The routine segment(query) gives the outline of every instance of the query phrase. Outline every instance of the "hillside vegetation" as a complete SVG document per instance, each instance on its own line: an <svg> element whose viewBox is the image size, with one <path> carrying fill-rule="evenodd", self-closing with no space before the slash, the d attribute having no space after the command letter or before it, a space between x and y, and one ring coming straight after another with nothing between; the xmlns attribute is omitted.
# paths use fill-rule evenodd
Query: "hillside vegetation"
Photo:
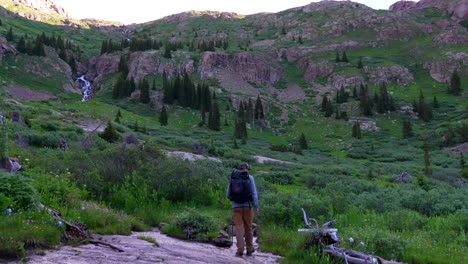
<svg viewBox="0 0 468 264"><path fill-rule="evenodd" d="M260 215L256 216L260 249L282 255L284 263L335 263L320 256L321 249L296 230L305 226L301 208L320 223L335 219L342 239L341 247L408 263L463 263L467 257L468 201L466 153L468 149L468 39L467 22L454 20L448 11L434 6L398 11L375 10L353 2L325 1L270 14L243 16L234 13L188 12L141 24L118 26L81 21L68 25L60 17L40 22L26 19L12 13L30 9L23 6L12 8L0 0L0 45L3 49L0 58L0 158L16 157L24 169L16 174L0 173L0 258L27 259L27 249L41 255L42 250L63 243L65 230L49 212L40 209L40 203L60 211L64 219L85 224L95 234L125 234L165 223L162 232L187 239L187 223L196 229L193 239L210 242L231 219L230 202L225 196L230 173L235 164L246 161L251 165L260 197ZM92 81L93 99L82 102L80 75ZM207 158L191 161L172 157L173 150L203 155ZM277 161L261 163L259 157L266 157Z"/></svg>

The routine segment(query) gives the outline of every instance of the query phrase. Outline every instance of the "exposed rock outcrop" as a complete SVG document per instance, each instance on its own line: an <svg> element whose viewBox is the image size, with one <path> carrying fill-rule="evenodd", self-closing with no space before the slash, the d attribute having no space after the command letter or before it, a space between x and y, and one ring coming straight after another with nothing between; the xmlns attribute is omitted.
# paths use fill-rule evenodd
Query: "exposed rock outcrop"
<svg viewBox="0 0 468 264"><path fill-rule="evenodd" d="M425 63L424 68L428 70L432 78L439 82L448 83L453 72L456 71L461 71L468 67L468 54L463 52L446 52L447 57L443 59L433 60L435 61Z"/></svg>
<svg viewBox="0 0 468 264"><path fill-rule="evenodd" d="M97 57L92 57L85 65L86 70L87 68L86 79L91 80L95 83L100 83L104 75L117 72L118 70L118 66L120 58L118 54L104 54Z"/></svg>
<svg viewBox="0 0 468 264"><path fill-rule="evenodd" d="M0 37L0 61L2 60L3 56L3 55L8 54L15 54L17 53L16 49L12 44L8 43L8 42L4 37Z"/></svg>
<svg viewBox="0 0 468 264"><path fill-rule="evenodd" d="M192 74L194 71L194 61L190 58L190 54L182 51L177 51L172 53L172 56L177 60L163 60L161 54L159 54L163 51L149 51L145 52L133 52L130 57L128 61L128 65L129 71L128 77L132 78L136 81L142 80L145 76L153 74L162 74L165 72L168 76L172 76L181 75L184 73Z"/></svg>
<svg viewBox="0 0 468 264"><path fill-rule="evenodd" d="M395 82L401 86L408 86L414 81L414 77L407 68L401 66L395 65L396 66L384 67L372 67L364 66L363 71L369 75L369 82L376 84L380 84L382 83L389 84Z"/></svg>
<svg viewBox="0 0 468 264"><path fill-rule="evenodd" d="M407 10L415 6L416 4L416 2L412 1L398 1L390 6L389 9L391 11L398 11Z"/></svg>
<svg viewBox="0 0 468 264"><path fill-rule="evenodd" d="M53 1L51 0L13 0L19 4L25 5L45 13L57 14L64 17L69 17L69 15L67 11L63 8L58 5Z"/></svg>
<svg viewBox="0 0 468 264"><path fill-rule="evenodd" d="M304 68L304 65L306 69L304 75L304 79L309 82L311 81L315 81L323 77L325 77L329 75L333 72L333 66L328 62L321 62L317 63L305 63L305 65L300 63L300 67Z"/></svg>
<svg viewBox="0 0 468 264"><path fill-rule="evenodd" d="M284 71L277 62L275 58L261 57L257 57L247 54L243 54L229 55L224 53L212 52L206 52L202 55L202 59L200 69L200 76L202 80L216 77L219 71L225 70L229 70L238 74L247 81L255 83L267 83L271 84L280 81L284 75Z"/></svg>

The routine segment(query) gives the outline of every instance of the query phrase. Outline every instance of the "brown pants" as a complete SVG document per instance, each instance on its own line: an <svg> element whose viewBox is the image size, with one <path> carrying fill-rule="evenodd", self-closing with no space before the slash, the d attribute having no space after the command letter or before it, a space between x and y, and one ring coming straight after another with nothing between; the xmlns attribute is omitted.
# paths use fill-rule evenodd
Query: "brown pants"
<svg viewBox="0 0 468 264"><path fill-rule="evenodd" d="M252 208L233 208L233 216L235 227L235 232L237 243L237 253L243 253L245 244L247 249L247 252L254 252L253 239L253 233L252 229L253 217L253 212ZM244 242L244 234L245 236L245 243Z"/></svg>

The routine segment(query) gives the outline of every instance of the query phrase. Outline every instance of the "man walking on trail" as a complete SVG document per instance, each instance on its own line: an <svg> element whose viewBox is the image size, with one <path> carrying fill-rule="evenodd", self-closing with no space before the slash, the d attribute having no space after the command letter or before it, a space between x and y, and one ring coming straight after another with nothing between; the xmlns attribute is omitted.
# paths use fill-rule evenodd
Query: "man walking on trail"
<svg viewBox="0 0 468 264"><path fill-rule="evenodd" d="M253 220L253 208L256 208L256 213L259 214L259 209L258 196L253 176L249 174L250 166L245 163L240 163L232 173L227 191L227 196L232 202L232 212L235 228L235 232L237 243L237 249L236 256L242 256L244 253L244 246L246 246L246 255L250 256L255 250L253 244L253 232L252 228Z"/></svg>

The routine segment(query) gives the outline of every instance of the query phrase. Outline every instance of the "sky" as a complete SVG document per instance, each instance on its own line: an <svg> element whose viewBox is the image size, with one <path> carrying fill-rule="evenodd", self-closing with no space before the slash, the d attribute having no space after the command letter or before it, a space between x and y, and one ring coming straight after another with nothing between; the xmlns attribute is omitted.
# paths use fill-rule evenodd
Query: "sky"
<svg viewBox="0 0 468 264"><path fill-rule="evenodd" d="M65 9L69 13L71 17L79 19L88 18L93 18L111 21L118 21L126 24L147 22L161 18L169 15L192 10L203 11L207 10L214 11L219 11L234 12L242 15L246 15L263 12L277 12L294 7L303 6L313 2L319 2L314 0L162 0L64 0L52 0L57 4ZM353 2L358 2L366 5L374 9L386 9L399 0L353 0Z"/></svg>

